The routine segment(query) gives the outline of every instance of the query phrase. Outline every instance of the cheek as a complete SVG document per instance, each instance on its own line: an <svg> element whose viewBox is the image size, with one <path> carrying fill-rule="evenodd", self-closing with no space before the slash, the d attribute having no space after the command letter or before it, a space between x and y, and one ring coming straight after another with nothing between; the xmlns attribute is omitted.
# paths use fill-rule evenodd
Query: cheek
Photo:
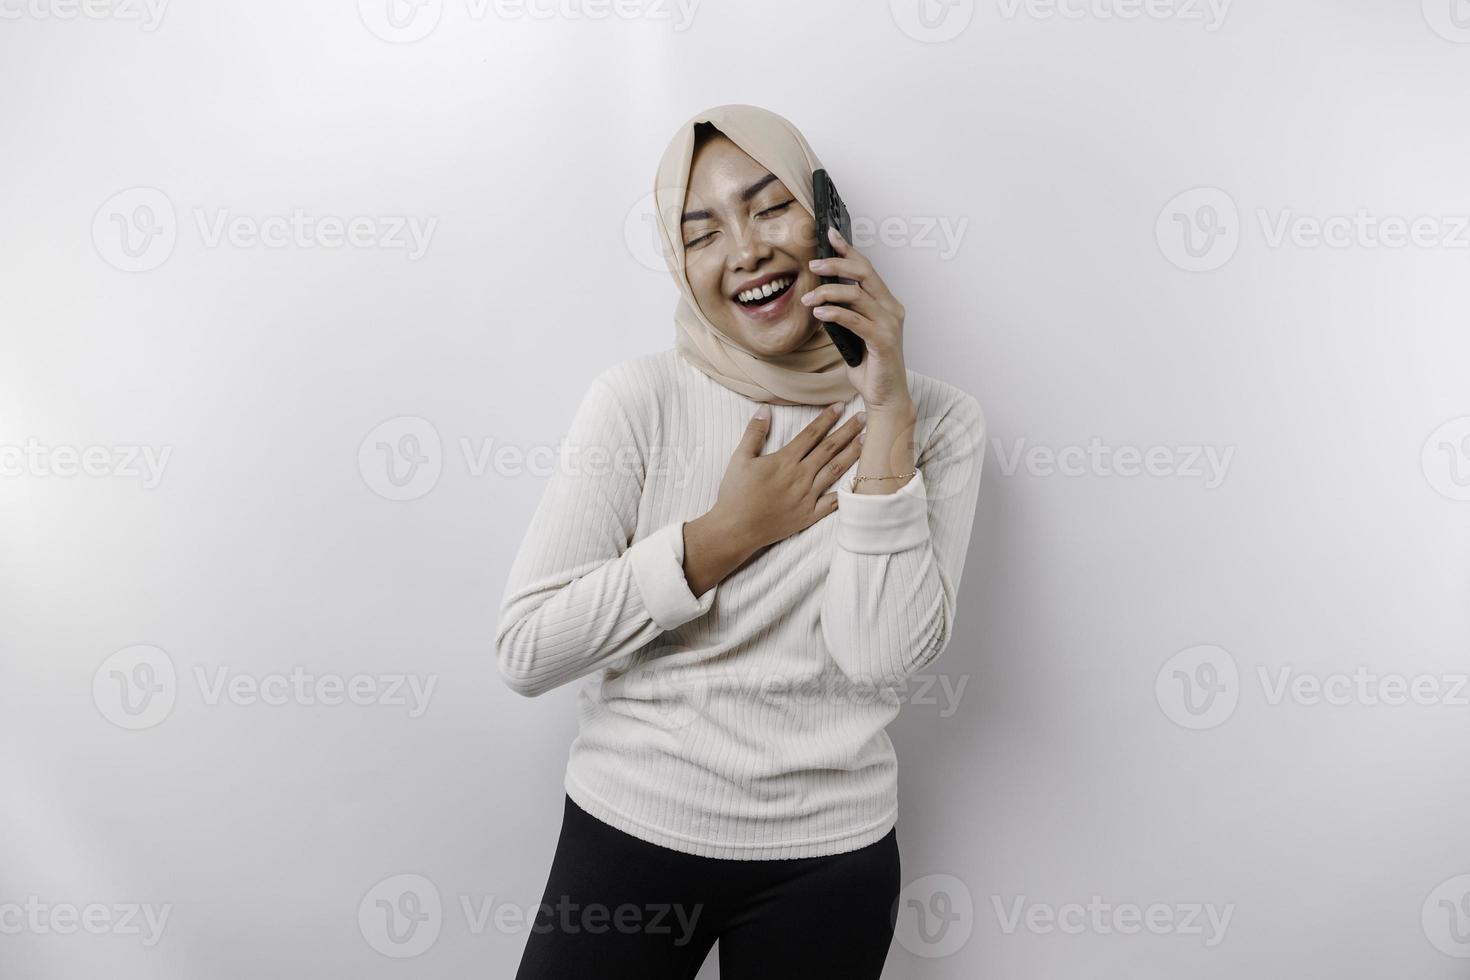
<svg viewBox="0 0 1470 980"><path fill-rule="evenodd" d="M797 259L805 261L815 257L815 223L812 217L802 209L798 215L781 221L777 233L779 240L775 244Z"/></svg>
<svg viewBox="0 0 1470 980"><path fill-rule="evenodd" d="M711 309L723 296L721 289L721 264L716 260L711 260L710 253L714 250L706 248L694 254L689 255L686 261L686 273L695 296L700 300L702 308Z"/></svg>

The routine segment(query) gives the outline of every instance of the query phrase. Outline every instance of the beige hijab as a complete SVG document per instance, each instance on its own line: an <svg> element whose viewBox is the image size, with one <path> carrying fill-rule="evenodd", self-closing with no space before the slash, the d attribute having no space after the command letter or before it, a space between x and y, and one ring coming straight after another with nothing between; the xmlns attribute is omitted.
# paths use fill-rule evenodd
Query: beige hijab
<svg viewBox="0 0 1470 980"><path fill-rule="evenodd" d="M739 340L717 330L699 308L687 277L680 219L684 211L697 122L709 122L747 154L777 177L809 213L814 213L812 172L823 167L802 134L785 118L756 106L733 104L706 109L683 122L663 154L657 173L655 201L666 261L680 294L675 311L676 349L689 363L722 385L756 401L778 404L822 405L848 400L857 392L848 379L846 363L824 328L818 328L807 342L794 351L774 356L760 356L743 347Z"/></svg>

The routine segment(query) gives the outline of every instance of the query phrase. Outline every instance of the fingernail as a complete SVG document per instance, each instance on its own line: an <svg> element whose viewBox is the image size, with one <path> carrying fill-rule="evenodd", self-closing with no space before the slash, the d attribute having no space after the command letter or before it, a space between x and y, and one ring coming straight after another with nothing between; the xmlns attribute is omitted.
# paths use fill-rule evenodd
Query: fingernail
<svg viewBox="0 0 1470 980"><path fill-rule="evenodd" d="M801 297L801 303L809 305L812 301L813 292L808 292Z"/></svg>
<svg viewBox="0 0 1470 980"><path fill-rule="evenodd" d="M844 402L835 402L828 406L830 411L840 414L845 404Z"/></svg>
<svg viewBox="0 0 1470 980"><path fill-rule="evenodd" d="M864 430L858 433L857 440L861 445L865 441L866 431Z"/></svg>
<svg viewBox="0 0 1470 980"><path fill-rule="evenodd" d="M865 411L861 411L856 414L855 418L858 420L859 424L865 423L866 415Z"/></svg>
<svg viewBox="0 0 1470 980"><path fill-rule="evenodd" d="M755 418L763 420L769 418L771 411L768 404L762 404L757 409L755 413Z"/></svg>
<svg viewBox="0 0 1470 980"><path fill-rule="evenodd" d="M821 271L823 260L821 259L814 259L809 262L809 267L815 271Z"/></svg>
<svg viewBox="0 0 1470 980"><path fill-rule="evenodd" d="M831 310L827 307L823 306L814 308L814 315L820 318L827 318L831 316Z"/></svg>

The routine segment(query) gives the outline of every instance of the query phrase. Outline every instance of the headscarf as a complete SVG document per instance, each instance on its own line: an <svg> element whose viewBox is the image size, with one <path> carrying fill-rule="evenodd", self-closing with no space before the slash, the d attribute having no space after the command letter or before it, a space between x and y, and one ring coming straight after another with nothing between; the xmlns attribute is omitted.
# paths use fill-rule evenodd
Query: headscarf
<svg viewBox="0 0 1470 980"><path fill-rule="evenodd" d="M847 365L825 329L819 326L802 346L785 354L761 356L745 348L740 341L717 330L701 310L688 281L680 220L684 211L697 123L708 122L779 179L805 209L814 215L812 172L823 167L802 134L785 118L756 106L733 104L710 108L691 117L680 126L662 156L656 178L655 203L666 262L680 294L674 317L677 350L688 362L720 384L754 400L776 404L824 405L849 400L856 392L848 378Z"/></svg>

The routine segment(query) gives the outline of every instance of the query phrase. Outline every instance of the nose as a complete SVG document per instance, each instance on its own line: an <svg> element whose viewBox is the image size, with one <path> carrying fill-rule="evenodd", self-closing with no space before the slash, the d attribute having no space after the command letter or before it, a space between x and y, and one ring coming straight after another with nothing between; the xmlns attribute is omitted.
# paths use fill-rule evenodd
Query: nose
<svg viewBox="0 0 1470 980"><path fill-rule="evenodd" d="M735 268L741 270L751 269L773 253L771 246L757 229L755 222L746 222L741 228L736 240L734 251Z"/></svg>

